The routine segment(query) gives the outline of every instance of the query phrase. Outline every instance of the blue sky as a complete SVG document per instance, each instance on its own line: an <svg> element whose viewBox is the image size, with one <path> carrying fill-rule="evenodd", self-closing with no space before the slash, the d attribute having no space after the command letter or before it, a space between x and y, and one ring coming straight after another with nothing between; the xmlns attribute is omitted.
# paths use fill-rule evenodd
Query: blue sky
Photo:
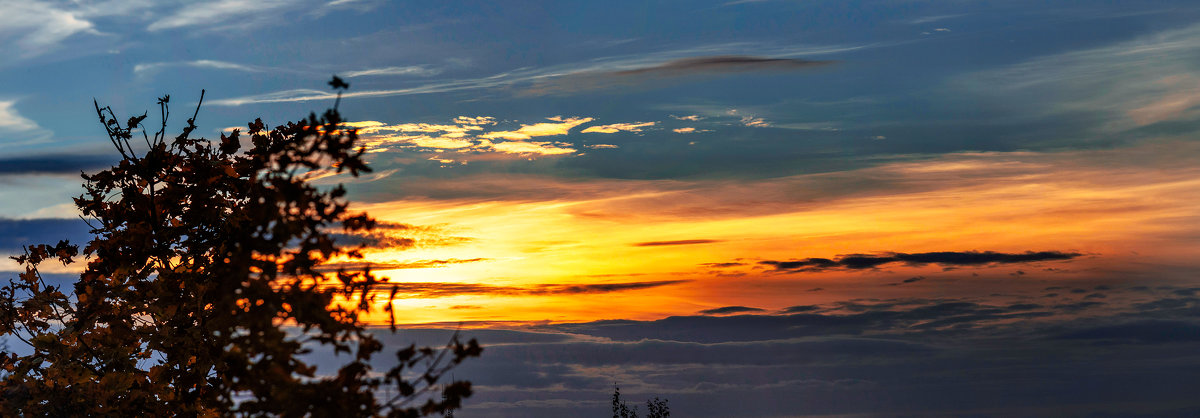
<svg viewBox="0 0 1200 418"><path fill-rule="evenodd" d="M153 110L156 97L171 95L170 127L181 127L205 89L197 125L210 138L259 118L278 125L333 105L327 82L334 73L351 83L340 109L360 130L375 173L362 178L320 177L313 182L347 182L354 205L397 225L369 258L411 291L399 312L423 330L412 335L437 340L451 324L468 323L489 351L461 374L480 385L462 416L557 416L579 408L603 415L613 381L634 399L667 396L680 416L789 416L809 414L1194 415L1200 407L1192 398L1197 339L1200 179L1200 6L1186 1L520 1L505 2L340 0L96 1L0 1L0 221L0 251L13 254L25 243L89 238L69 199L81 192L78 172L100 170L118 159L96 121L92 99L126 117Z"/></svg>

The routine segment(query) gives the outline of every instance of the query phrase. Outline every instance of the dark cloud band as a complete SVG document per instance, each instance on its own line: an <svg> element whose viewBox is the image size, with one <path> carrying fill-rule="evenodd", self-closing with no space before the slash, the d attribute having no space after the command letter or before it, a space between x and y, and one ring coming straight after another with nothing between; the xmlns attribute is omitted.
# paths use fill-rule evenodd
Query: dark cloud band
<svg viewBox="0 0 1200 418"><path fill-rule="evenodd" d="M754 56L727 55L725 56L707 56L679 59L652 66L606 73L615 76L670 76L706 72L728 72L762 70L787 70L829 65L834 61L820 61L797 59L758 57Z"/></svg>
<svg viewBox="0 0 1200 418"><path fill-rule="evenodd" d="M97 171L110 166L116 162L110 155L101 156L85 155L50 155L0 159L0 175L27 174L77 174L81 172Z"/></svg>
<svg viewBox="0 0 1200 418"><path fill-rule="evenodd" d="M1052 251L1013 253L967 251L963 252L892 253L878 255L858 254L845 255L835 259L821 258L809 258L797 260L781 261L766 260L758 263L762 265L770 266L779 271L820 271L841 269L850 270L872 269L886 264L899 263L914 266L933 264L948 266L976 266L994 264L1008 264L1068 260L1081 256L1083 254L1076 253Z"/></svg>
<svg viewBox="0 0 1200 418"><path fill-rule="evenodd" d="M688 282L690 280L666 280L658 281L594 284L539 284L527 286L500 286L472 283L426 283L420 282L398 283L382 286L381 291L390 292L393 288L397 297L435 298L465 295L518 296L533 296L595 294L648 289Z"/></svg>

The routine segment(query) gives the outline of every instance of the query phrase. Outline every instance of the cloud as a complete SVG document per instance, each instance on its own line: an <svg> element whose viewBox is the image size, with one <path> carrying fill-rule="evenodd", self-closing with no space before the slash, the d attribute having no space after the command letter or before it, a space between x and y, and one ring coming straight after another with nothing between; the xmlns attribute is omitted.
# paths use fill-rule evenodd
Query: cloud
<svg viewBox="0 0 1200 418"><path fill-rule="evenodd" d="M43 155L37 156L0 158L0 175L41 174L69 174L78 175L81 171L88 172L108 167L116 162L110 157L91 155Z"/></svg>
<svg viewBox="0 0 1200 418"><path fill-rule="evenodd" d="M1200 104L1200 88L1195 87L1200 85L1200 77L1189 75L1177 75L1161 78L1158 82L1171 91L1158 98L1152 99L1148 102L1127 110L1126 114L1137 126L1148 125L1181 117Z"/></svg>
<svg viewBox="0 0 1200 418"><path fill-rule="evenodd" d="M261 67L216 60L194 60L192 61L158 62L139 64L135 65L133 70L135 74L140 76L152 74L171 67L183 67L250 72L281 71L277 69Z"/></svg>
<svg viewBox="0 0 1200 418"><path fill-rule="evenodd" d="M1151 319L1142 319L1131 322L1114 325L1107 325L1065 332L1053 337L1063 339L1100 340L1130 344L1185 342L1200 341L1200 325L1192 321Z"/></svg>
<svg viewBox="0 0 1200 418"><path fill-rule="evenodd" d="M730 6L744 4L756 3L760 3L770 1L768 0L733 0L722 4L721 6Z"/></svg>
<svg viewBox="0 0 1200 418"><path fill-rule="evenodd" d="M431 68L423 66L393 66L387 67L342 72L340 75L348 78L370 76L422 76L424 77L437 75L441 73L442 69Z"/></svg>
<svg viewBox="0 0 1200 418"><path fill-rule="evenodd" d="M966 16L965 14L950 14L948 15L938 15L926 16L912 19L906 22L915 25L920 24L931 23L944 20L951 19L959 17Z"/></svg>
<svg viewBox="0 0 1200 418"><path fill-rule="evenodd" d="M729 55L725 56L712 56L684 58L646 67L609 72L611 75L624 77L633 76L676 76L696 73L715 72L732 72L762 70L788 70L830 65L834 61L820 61L786 58L773 58L749 56Z"/></svg>
<svg viewBox="0 0 1200 418"><path fill-rule="evenodd" d="M1053 251L1010 253L967 251L961 252L896 253L885 253L881 255L854 254L841 256L836 259L814 258L786 261L763 260L758 264L771 266L778 271L809 272L836 269L846 269L850 270L873 269L886 264L901 263L911 266L921 266L931 264L946 266L978 266L996 264L1030 263L1034 262L1068 260L1081 256L1083 254Z"/></svg>
<svg viewBox="0 0 1200 418"><path fill-rule="evenodd" d="M533 124L524 124L518 129L514 131L495 131L480 135L479 138L490 139L525 140L535 137L565 135L572 129L578 126L592 121L594 118L586 117L573 117L565 118L557 117L547 118L555 123L545 122Z"/></svg>
<svg viewBox="0 0 1200 418"><path fill-rule="evenodd" d="M28 131L40 129L37 123L29 119L24 117L18 113L15 107L16 100L0 100L0 130L15 131Z"/></svg>
<svg viewBox="0 0 1200 418"><path fill-rule="evenodd" d="M477 116L473 117L459 116L454 119L454 124L408 123L391 125L376 121L347 122L347 126L357 128L369 152L379 152L402 148L417 148L435 150L452 150L476 153L500 153L526 156L531 155L548 156L573 154L578 151L576 145L566 142L544 141L530 141L535 138L568 135L572 129L592 121L591 117L549 117L547 122L520 125L517 129L508 130L496 129L497 122L494 117Z"/></svg>
<svg viewBox="0 0 1200 418"><path fill-rule="evenodd" d="M769 127L772 125L767 122L762 118L751 116L743 116L740 121L744 126L751 127Z"/></svg>
<svg viewBox="0 0 1200 418"><path fill-rule="evenodd" d="M797 305L788 307L782 310L781 313L785 314L802 313L815 311L821 309L821 307L816 305Z"/></svg>
<svg viewBox="0 0 1200 418"><path fill-rule="evenodd" d="M1200 78L1195 75L1200 68L1200 24L1182 28L1166 30L1101 47L1079 50L1037 58L1003 68L973 73L958 78L952 85L974 94L973 101L986 100L1000 104L1019 117L1037 120L1049 118L1058 121L1074 121L1084 127L1085 139L1094 139L1097 134L1114 134L1142 126L1171 121L1200 119Z"/></svg>
<svg viewBox="0 0 1200 418"><path fill-rule="evenodd" d="M577 150L568 144L545 142L531 142L510 141L493 144L491 148L497 151L511 154L528 155L563 155L575 153Z"/></svg>
<svg viewBox="0 0 1200 418"><path fill-rule="evenodd" d="M514 89L520 96L566 93L596 89L675 74L695 74L774 69L778 70L795 69L826 65L833 61L807 61L787 57L803 55L818 55L857 50L864 46L761 48L742 43L729 43L633 56L612 57L543 68L523 68L477 78L440 80L413 87L390 89L349 91L341 96L346 99L382 97L457 92L482 89ZM215 106L237 106L260 103L297 102L335 99L337 95L326 91L307 89L293 89L231 98L214 99L208 103ZM781 58L764 58L732 55L687 57L699 53L716 53L745 50L750 47Z"/></svg>
<svg viewBox="0 0 1200 418"><path fill-rule="evenodd" d="M658 241L642 242L633 244L631 245L641 247L662 246L694 245L701 244L706 244L722 242L721 240L705 239L693 239L691 240Z"/></svg>
<svg viewBox="0 0 1200 418"><path fill-rule="evenodd" d="M491 125L496 124L496 120L494 117L478 116L473 117L463 116L459 116L454 119L454 122L458 124L469 125Z"/></svg>
<svg viewBox="0 0 1200 418"><path fill-rule="evenodd" d="M699 115L688 115L682 116L670 115L670 117L677 120L688 121L699 121L706 118Z"/></svg>
<svg viewBox="0 0 1200 418"><path fill-rule="evenodd" d="M438 226L420 226L398 223L378 222L375 228L366 233L358 232L353 233L335 232L330 234L340 245L361 245L369 249L385 249L390 250L441 247L465 244L474 241L474 238L452 235ZM453 259L449 260L437 260L413 263L408 263L409 266L435 266L465 262L483 261L480 259L462 260ZM343 267L355 269L366 267L362 262ZM372 264L372 269L380 269L379 265L390 265L387 263Z"/></svg>
<svg viewBox="0 0 1200 418"><path fill-rule="evenodd" d="M68 240L75 244L83 245L91 239L90 228L81 220L76 218L64 219L18 219L0 218L0 251L10 254L14 254L21 251L22 246L42 244L54 244L61 240Z"/></svg>
<svg viewBox="0 0 1200 418"><path fill-rule="evenodd" d="M350 271L363 271L369 268L374 271L390 270L411 269L438 268L458 264L473 263L489 260L486 258L473 258L471 259L452 259L424 260L409 262L398 262L394 263L382 262L341 262L327 263L317 267L316 271L325 272L334 272L339 270Z"/></svg>
<svg viewBox="0 0 1200 418"><path fill-rule="evenodd" d="M362 246L366 248L385 249L404 249L416 247L417 243L416 239L405 237L396 237L381 233L374 232L367 234L354 234L334 233L329 235L340 245L357 246Z"/></svg>
<svg viewBox="0 0 1200 418"><path fill-rule="evenodd" d="M699 265L712 268L724 268L737 267L746 265L746 263L738 262L726 262L722 263L703 263Z"/></svg>
<svg viewBox="0 0 1200 418"><path fill-rule="evenodd" d="M653 126L657 124L657 122L637 122L633 123L621 123L606 125L599 125L586 128L580 133L615 133L624 131L625 132L641 132L643 128Z"/></svg>
<svg viewBox="0 0 1200 418"><path fill-rule="evenodd" d="M282 9L305 5L311 2L304 0L219 0L201 3L187 3L172 14L161 18L150 24L146 29L151 32L199 26L211 29L233 26L242 27L249 27L258 22L268 20Z"/></svg>
<svg viewBox="0 0 1200 418"><path fill-rule="evenodd" d="M66 40L80 34L100 35L93 23L87 19L80 10L69 10L49 2L31 1L8 1L0 2L3 11L0 15L0 43L15 45L21 57L27 58L44 54L54 50Z"/></svg>
<svg viewBox="0 0 1200 418"><path fill-rule="evenodd" d="M717 55L680 58L664 62L611 70L589 70L570 73L561 76L535 80L533 85L522 91L522 95L538 95L571 93L641 83L648 81L696 75L756 71L782 71L806 69L830 65L835 61L822 61L791 58L775 58L740 55Z"/></svg>
<svg viewBox="0 0 1200 418"><path fill-rule="evenodd" d="M525 286L501 286L472 283L441 283L433 282L387 283L378 288L380 292L389 293L394 289L398 298L437 298L467 295L516 296L535 296L597 294L650 289L689 282L689 280L663 280L642 282L583 284L537 284Z"/></svg>
<svg viewBox="0 0 1200 418"><path fill-rule="evenodd" d="M765 309L743 306L728 306L724 307L716 308L699 311L700 314L705 315L722 315L757 312L765 312Z"/></svg>
<svg viewBox="0 0 1200 418"><path fill-rule="evenodd" d="M585 403L610 398L614 381L619 382L623 397L635 400L658 396L670 399L672 411L681 416L903 415L908 416L972 415L997 416L1126 415L1191 416L1200 409L1189 384L1194 378L1198 330L1197 319L1180 314L1164 318L1130 317L1111 311L1094 310L1072 313L1033 304L1001 305L952 300L903 300L855 305L859 312L824 312L832 306L796 305L792 315L688 315L650 321L608 320L585 323L534 325L463 331L488 346L486 362L466 363L455 372L469 377L481 389L465 411L484 415L543 417L565 416L581 407L600 409L604 406ZM413 330L431 341L444 341L454 330ZM946 404L947 395L962 401ZM534 394L540 402L527 402Z"/></svg>
<svg viewBox="0 0 1200 418"><path fill-rule="evenodd" d="M673 132L681 134L701 133L704 132L712 132L712 130L698 129L691 127L680 128L672 129Z"/></svg>

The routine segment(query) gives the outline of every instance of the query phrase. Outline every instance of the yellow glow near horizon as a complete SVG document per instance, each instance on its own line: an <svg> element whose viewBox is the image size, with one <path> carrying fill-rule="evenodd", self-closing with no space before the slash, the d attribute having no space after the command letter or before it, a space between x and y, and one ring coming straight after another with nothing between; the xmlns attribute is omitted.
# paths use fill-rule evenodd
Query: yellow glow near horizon
<svg viewBox="0 0 1200 418"><path fill-rule="evenodd" d="M633 290L530 295L477 293L396 301L397 315L404 322L535 320L568 321L621 318L650 319L731 304L748 304L772 309L846 293L804 294L798 290L839 277L858 277L872 272L826 272L797 275L767 274L757 261L825 257L856 253L962 251L1072 251L1102 258L1073 260L1071 266L1111 263L1132 251L1149 249L1181 228L1179 223L1200 210L1198 169L1186 165L1156 170L1109 167L1075 155L1045 156L996 154L953 156L941 161L899 164L863 170L863 174L882 173L910 179L920 186L909 190L884 190L787 208L787 196L779 194L779 178L736 185L746 202L712 200L728 183L701 184L688 188L665 187L661 182L629 181L597 186L597 197L519 202L398 201L357 206L382 220L420 225L442 225L445 233L470 237L470 241L450 245L378 251L369 255L371 261L485 259L433 268L378 271L395 282L454 283L523 288L548 284L601 284L688 280L682 283ZM1196 255L1196 247L1173 245L1141 260L1159 261ZM744 264L716 273L700 264L737 261ZM898 266L894 269L919 274L938 274L940 268ZM1028 163L1019 160L1061 158L1062 164ZM740 288L730 282L755 278ZM772 211L757 210L765 205L776 205ZM808 181L802 175L785 181Z"/></svg>

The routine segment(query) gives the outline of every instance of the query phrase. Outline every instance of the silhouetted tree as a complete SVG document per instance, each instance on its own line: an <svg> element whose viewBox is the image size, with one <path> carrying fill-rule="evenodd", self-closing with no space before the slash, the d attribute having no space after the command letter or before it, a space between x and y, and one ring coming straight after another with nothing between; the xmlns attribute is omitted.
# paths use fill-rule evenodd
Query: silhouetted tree
<svg viewBox="0 0 1200 418"><path fill-rule="evenodd" d="M0 336L12 336L30 346L31 355L0 354L0 415L56 416L107 415L169 416L260 415L307 416L423 416L456 408L471 392L469 381L438 382L447 369L482 351L474 340L464 343L455 338L443 349L406 347L396 352L397 367L375 371L368 361L385 348L361 320L386 285L368 272L321 273L320 264L340 258L362 258L358 249L340 248L329 232L338 226L347 233L368 232L376 222L365 214L349 213L342 186L322 190L305 181L311 173L330 170L355 176L367 171L354 129L344 129L336 106L347 85L336 77L330 83L340 95L329 111L270 129L259 119L248 125L248 149L242 150L244 136L236 130L217 142L189 137L196 128L194 112L179 136L167 138L168 96L159 100L162 123L152 137L143 123L146 114L121 121L109 107L96 106L97 115L122 159L118 165L92 175L84 174L86 192L74 201L95 235L84 249L88 265L71 290L47 285L37 267L44 262L73 263L80 250L66 241L29 247L16 259L26 270L0 289ZM347 357L340 369L318 372L304 355L321 346ZM145 152L136 151L133 143L145 141Z"/></svg>
<svg viewBox="0 0 1200 418"><path fill-rule="evenodd" d="M638 418L637 406L636 405L631 408L620 397L619 387L614 386L614 393L612 397L612 404L613 418ZM645 418L665 418L670 416L668 400L656 397L652 400L646 400L647 414Z"/></svg>

